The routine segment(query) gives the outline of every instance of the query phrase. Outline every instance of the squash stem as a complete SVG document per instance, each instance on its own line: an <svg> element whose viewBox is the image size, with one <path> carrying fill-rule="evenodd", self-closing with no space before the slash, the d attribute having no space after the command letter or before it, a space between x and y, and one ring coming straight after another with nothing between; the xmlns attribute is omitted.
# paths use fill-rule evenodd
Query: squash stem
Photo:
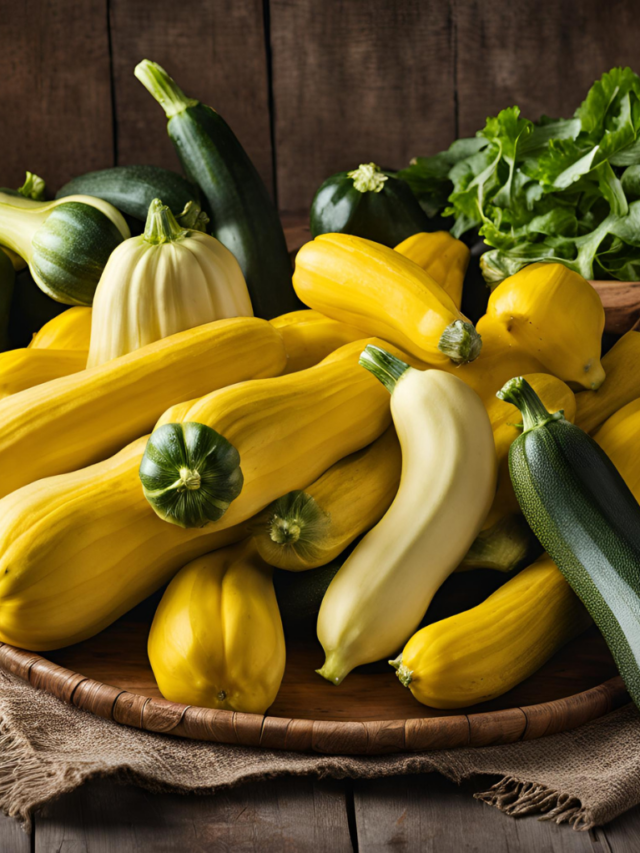
<svg viewBox="0 0 640 853"><path fill-rule="evenodd" d="M402 662L402 653L395 659L387 661L396 670L396 674L403 686L408 687L412 680L413 671L409 670Z"/></svg>
<svg viewBox="0 0 640 853"><path fill-rule="evenodd" d="M41 178L33 173L27 171L25 181L22 187L18 188L17 192L26 198L39 201L44 201L45 181Z"/></svg>
<svg viewBox="0 0 640 853"><path fill-rule="evenodd" d="M199 103L196 99L187 98L180 88L161 66L154 62L144 59L135 67L134 74L137 78L164 109L167 118L171 118L189 107L195 106Z"/></svg>
<svg viewBox="0 0 640 853"><path fill-rule="evenodd" d="M298 541L302 532L300 524L297 519L288 519L275 515L271 521L270 525L269 534L272 541L279 545L292 544Z"/></svg>
<svg viewBox="0 0 640 853"><path fill-rule="evenodd" d="M465 364L474 361L480 354L482 347L482 338L473 325L469 322L458 319L449 325L441 335L438 345L439 350L457 364Z"/></svg>
<svg viewBox="0 0 640 853"><path fill-rule="evenodd" d="M388 180L388 176L383 173L379 166L374 163L362 164L355 170L348 172L348 177L352 179L354 188L361 193L370 192L380 193L384 187L384 183Z"/></svg>
<svg viewBox="0 0 640 853"><path fill-rule="evenodd" d="M385 350L373 345L367 345L359 359L359 364L371 372L387 389L392 394L399 380L411 366Z"/></svg>
<svg viewBox="0 0 640 853"><path fill-rule="evenodd" d="M524 377L514 377L506 383L496 395L499 399L514 405L520 410L523 418L523 434L530 430L540 427L552 421L560 420L564 418L563 410L553 413L548 411L534 390Z"/></svg>
<svg viewBox="0 0 640 853"><path fill-rule="evenodd" d="M145 225L144 236L145 241L152 244L160 244L177 241L187 235L187 231L179 226L169 207L163 204L160 199L154 199L149 206L148 217Z"/></svg>

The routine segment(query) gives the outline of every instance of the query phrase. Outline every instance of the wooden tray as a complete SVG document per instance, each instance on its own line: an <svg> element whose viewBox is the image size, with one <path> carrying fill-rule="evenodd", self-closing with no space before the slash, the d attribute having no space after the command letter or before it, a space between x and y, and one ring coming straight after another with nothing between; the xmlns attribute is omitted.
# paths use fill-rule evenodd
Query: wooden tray
<svg viewBox="0 0 640 853"><path fill-rule="evenodd" d="M375 754L497 744L531 739L575 728L630 701L602 638L594 628L565 647L535 675L499 699L468 709L441 711L422 706L400 684L389 666L378 664L353 672L338 689L322 679L313 672L323 662L322 650L312 634L288 640L287 667L280 692L266 716L213 710L171 703L161 698L147 659L146 640L153 611L158 600L157 595L100 634L81 644L41 655L0 644L0 666L64 700L107 719L149 731L209 741L330 754ZM496 587L505 577L495 580L496 573L475 572L454 576L433 604L433 619L472 605L489 593L480 575L493 576L486 582Z"/></svg>

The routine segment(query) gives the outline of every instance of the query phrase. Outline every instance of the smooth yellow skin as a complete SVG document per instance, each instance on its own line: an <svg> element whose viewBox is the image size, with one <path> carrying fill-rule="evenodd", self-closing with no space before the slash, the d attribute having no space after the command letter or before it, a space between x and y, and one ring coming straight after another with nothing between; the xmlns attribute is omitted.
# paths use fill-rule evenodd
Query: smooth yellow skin
<svg viewBox="0 0 640 853"><path fill-rule="evenodd" d="M640 502L640 455L638 451L640 444L640 398L629 403L609 418L594 435L595 440L609 457L618 470L636 499Z"/></svg>
<svg viewBox="0 0 640 853"><path fill-rule="evenodd" d="M436 281L415 263L394 250L377 243L347 234L324 234L303 246L297 254L293 283L299 298L310 307L334 319L362 329L365 334L375 335L394 344L423 362L438 366L450 361L437 347L445 329L457 319L465 320L451 298Z"/></svg>
<svg viewBox="0 0 640 853"><path fill-rule="evenodd" d="M612 415L627 404L640 396L640 332L631 330L621 337L602 359L602 364L607 377L601 388L596 391L582 391L576 397L577 405L576 424L591 435Z"/></svg>
<svg viewBox="0 0 640 853"><path fill-rule="evenodd" d="M93 299L91 338L87 365L90 369L164 338L219 319L254 316L247 287L241 269L234 255L214 237L198 231L186 231L184 237L166 243L152 244L141 235L124 241L111 254L100 279Z"/></svg>
<svg viewBox="0 0 640 853"><path fill-rule="evenodd" d="M389 395L380 383L357 363L366 342L348 345L311 370L269 380L258 379L229 387L204 398L191 408L197 419L218 430L239 450L245 481L242 492L219 521L204 528L184 529L161 520L144 498L138 473L148 436L137 440L115 456L89 468L41 480L0 499L0 641L35 650L53 649L83 640L101 630L170 579L187 562L248 535L243 523L286 491L306 487L335 462L375 440L390 425ZM220 322L262 324L281 342L275 330L263 320L231 320ZM253 367L265 361L256 351L253 333Z"/></svg>
<svg viewBox="0 0 640 853"><path fill-rule="evenodd" d="M512 443L522 432L516 425L522 423L522 418L516 407L495 397L488 411L492 425L498 463L498 477L496 493L489 513L483 525L483 529L489 528L508 515L521 512L513 488L509 472L508 459L509 449ZM567 420L574 422L576 410L576 397L571 389L560 379L545 373L537 373L524 376L536 392L547 409L552 412L563 410Z"/></svg>
<svg viewBox="0 0 640 853"><path fill-rule="evenodd" d="M598 389L606 377L600 360L601 340L605 318L604 309L597 293L589 282L563 265L538 263L527 266L516 274L504 280L492 293L488 304L486 316L501 324L517 345L539 360L547 371L566 381L588 389ZM478 324L478 330L482 336L482 319Z"/></svg>
<svg viewBox="0 0 640 853"><path fill-rule="evenodd" d="M495 493L496 463L491 425L480 398L461 381L439 370L421 371L409 368L399 380L390 398L393 418L402 451L402 472L399 490L388 512L357 546L334 577L324 597L318 617L317 632L327 658L319 674L338 685L354 667L393 654L415 630L439 587L460 563L481 527Z"/></svg>
<svg viewBox="0 0 640 853"><path fill-rule="evenodd" d="M411 236L396 246L395 250L416 263L436 281L452 299L456 307L460 309L462 297L463 284L470 257L469 249L463 242L454 238L446 230L437 232L422 232Z"/></svg>
<svg viewBox="0 0 640 853"><path fill-rule="evenodd" d="M99 632L167 582L188 561L208 551L228 545L247 536L243 527L218 531L182 529L162 521L144 500L137 471L148 437L143 437L106 461L75 472L45 479L20 489L0 501L0 546L2 554L0 576L0 641L35 651L54 649L82 641Z"/></svg>
<svg viewBox="0 0 640 853"><path fill-rule="evenodd" d="M362 339L362 330L329 318L318 312L310 309L304 309L279 316L270 321L282 336L287 354L287 366L284 373L289 374L314 366L340 347L350 342Z"/></svg>
<svg viewBox="0 0 640 853"><path fill-rule="evenodd" d="M0 398L4 398L46 382L83 371L85 367L87 351L73 350L40 349L23 348L0 353Z"/></svg>
<svg viewBox="0 0 640 853"><path fill-rule="evenodd" d="M262 558L272 566L293 571L302 571L324 565L339 555L355 538L378 522L387 510L396 494L400 480L402 460L400 447L394 428L390 426L378 439L364 449L344 458L330 468L317 480L304 490L327 516L326 525L313 529L305 528L303 535L312 550L298 549L294 546L278 545L270 539L268 523L263 517L257 524L253 539Z"/></svg>
<svg viewBox="0 0 640 853"><path fill-rule="evenodd" d="M28 348L37 349L70 350L84 351L86 357L89 347L91 328L92 308L76 306L63 312L45 324L34 336Z"/></svg>
<svg viewBox="0 0 640 853"><path fill-rule="evenodd" d="M106 364L36 386L0 401L0 471L0 497L37 479L74 470L105 458L136 438L149 432L167 407L218 388L252 378L277 375L286 365L286 356L280 335L268 322L254 318L236 318L205 325L162 340ZM29 350L35 354L47 351Z"/></svg>
<svg viewBox="0 0 640 853"><path fill-rule="evenodd" d="M159 688L166 699L184 704L258 714L264 713L276 697L284 672L286 655L283 629L272 581L272 569L262 561L251 544L246 542L212 552L189 563L173 579L163 596L152 623L148 641L148 655Z"/></svg>
<svg viewBox="0 0 640 853"><path fill-rule="evenodd" d="M534 673L563 645L587 629L592 622L587 612L549 556L544 556L508 581L481 604L474 608L423 628L410 639L402 652L400 674L411 672L409 688L416 699L424 705L442 709L466 707L500 696Z"/></svg>

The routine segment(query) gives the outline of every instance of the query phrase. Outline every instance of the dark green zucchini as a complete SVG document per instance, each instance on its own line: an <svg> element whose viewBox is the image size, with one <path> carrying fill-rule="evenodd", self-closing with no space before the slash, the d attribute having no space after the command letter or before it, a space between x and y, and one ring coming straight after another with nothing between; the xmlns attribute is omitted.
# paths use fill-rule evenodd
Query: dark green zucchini
<svg viewBox="0 0 640 853"><path fill-rule="evenodd" d="M132 165L115 167L88 173L73 179L62 187L56 194L56 199L74 195L86 195L100 198L110 203L123 213L144 224L146 220L150 204L156 198L161 198L170 209L180 224L186 228L205 231L209 219L201 209L198 189L180 175L164 168L148 165Z"/></svg>
<svg viewBox="0 0 640 853"><path fill-rule="evenodd" d="M11 348L9 336L9 331L10 311L15 279L15 271L9 256L0 250L0 352L5 351Z"/></svg>
<svg viewBox="0 0 640 853"><path fill-rule="evenodd" d="M186 174L201 190L206 211L211 219L211 233L235 255L244 274L256 317L269 319L302 307L292 287L292 268L280 219L267 190L249 157L223 118L211 108L187 97L159 65L144 59L135 69L135 75L162 106L168 118L168 130Z"/></svg>
<svg viewBox="0 0 640 853"><path fill-rule="evenodd" d="M629 693L636 705L640 706L640 506L615 467L596 442L579 428L565 420L562 412L549 413L526 380L518 377L509 381L498 394L500 398L517 406L523 417L523 432L511 445L509 456L510 473L515 492L523 512L533 531L585 606L606 640Z"/></svg>
<svg viewBox="0 0 640 853"><path fill-rule="evenodd" d="M361 164L355 171L337 173L327 179L318 190L312 203L310 215L310 226L313 237L326 233L345 233L372 240L393 248L413 234L433 230L429 220L408 185L400 179L372 164Z"/></svg>

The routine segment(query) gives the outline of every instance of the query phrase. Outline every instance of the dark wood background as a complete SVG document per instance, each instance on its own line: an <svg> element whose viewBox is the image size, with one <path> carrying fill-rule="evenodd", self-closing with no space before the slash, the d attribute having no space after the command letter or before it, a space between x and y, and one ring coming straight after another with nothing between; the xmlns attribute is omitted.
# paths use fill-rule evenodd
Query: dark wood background
<svg viewBox="0 0 640 853"><path fill-rule="evenodd" d="M43 176L52 192L74 175L112 165L145 162L175 168L178 164L166 133L163 112L132 75L137 61L149 57L166 67L188 93L215 107L229 122L250 153L285 215L305 212L319 183L332 172L372 160L390 168L402 167L414 155L436 153L459 135L473 135L488 115L516 103L527 117L571 114L595 78L614 65L634 65L640 71L638 3L633 0L403 0L18 0L0 0L0 186L20 186L26 168Z"/></svg>

